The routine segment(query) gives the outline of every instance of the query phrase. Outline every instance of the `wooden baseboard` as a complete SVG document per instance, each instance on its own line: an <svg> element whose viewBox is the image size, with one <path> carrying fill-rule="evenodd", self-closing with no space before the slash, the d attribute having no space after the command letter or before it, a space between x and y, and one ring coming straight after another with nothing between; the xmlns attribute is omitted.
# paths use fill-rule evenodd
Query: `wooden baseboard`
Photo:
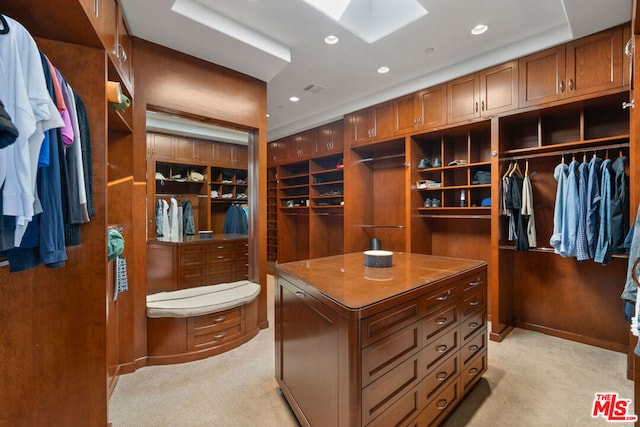
<svg viewBox="0 0 640 427"><path fill-rule="evenodd" d="M628 345L621 344L598 339L555 329L539 325L537 325L519 321L515 321L513 326L542 333L560 338L593 346L626 354L628 350Z"/></svg>

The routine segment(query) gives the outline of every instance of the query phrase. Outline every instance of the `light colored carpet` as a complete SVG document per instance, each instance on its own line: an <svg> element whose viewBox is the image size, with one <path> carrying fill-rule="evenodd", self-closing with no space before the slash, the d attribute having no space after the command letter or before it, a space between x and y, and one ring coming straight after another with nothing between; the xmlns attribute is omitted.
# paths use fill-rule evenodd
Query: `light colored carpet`
<svg viewBox="0 0 640 427"><path fill-rule="evenodd" d="M617 392L621 398L633 399L633 382L626 379L626 355L516 328L502 343L489 342L488 351L489 367L483 378L446 422L445 427L472 426L540 427L599 426L610 425L602 418L592 419L591 410L596 392ZM203 427L243 427L248 426L285 427L298 425L279 390L274 376L273 281L270 275L268 286L268 308L270 328L262 331L253 340L234 350L204 360L176 365L146 367L120 377L109 403L109 421L116 427L162 427L166 426ZM629 423L615 423L616 427L634 425Z"/></svg>

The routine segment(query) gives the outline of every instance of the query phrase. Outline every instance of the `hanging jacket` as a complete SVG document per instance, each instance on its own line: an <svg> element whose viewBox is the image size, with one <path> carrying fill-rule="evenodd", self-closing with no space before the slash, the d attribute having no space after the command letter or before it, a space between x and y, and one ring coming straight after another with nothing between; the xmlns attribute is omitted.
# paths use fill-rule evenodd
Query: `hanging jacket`
<svg viewBox="0 0 640 427"><path fill-rule="evenodd" d="M611 215L611 195L612 189L611 162L609 159L605 159L602 164L601 169L601 182L600 186L601 194L599 217L600 224L594 261L606 265L611 259L612 252Z"/></svg>
<svg viewBox="0 0 640 427"><path fill-rule="evenodd" d="M625 164L627 161L627 156L620 156L612 163L611 167L613 174L611 201L611 235L612 253L617 254L622 254L626 253L624 246L624 239L629 229L629 220L628 216L629 208L629 202L627 180L625 172Z"/></svg>
<svg viewBox="0 0 640 427"><path fill-rule="evenodd" d="M183 200L181 205L183 210L183 235L195 235L195 226L191 202L188 200Z"/></svg>

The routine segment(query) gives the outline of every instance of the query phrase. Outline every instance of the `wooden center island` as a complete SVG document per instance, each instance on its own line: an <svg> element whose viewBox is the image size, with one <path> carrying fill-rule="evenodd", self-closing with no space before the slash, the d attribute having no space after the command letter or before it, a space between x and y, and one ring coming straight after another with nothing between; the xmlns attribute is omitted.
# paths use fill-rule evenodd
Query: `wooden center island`
<svg viewBox="0 0 640 427"><path fill-rule="evenodd" d="M487 305L486 262L480 261L395 252L391 268L364 267L364 253L355 253L275 265L275 334L276 378L283 393L302 426L426 426L439 425L478 381L487 368Z"/></svg>

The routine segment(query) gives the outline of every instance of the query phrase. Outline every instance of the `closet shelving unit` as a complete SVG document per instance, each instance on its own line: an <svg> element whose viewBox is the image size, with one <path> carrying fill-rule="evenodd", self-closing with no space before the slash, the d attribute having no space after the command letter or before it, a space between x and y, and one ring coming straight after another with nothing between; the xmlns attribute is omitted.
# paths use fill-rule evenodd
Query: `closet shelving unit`
<svg viewBox="0 0 640 427"><path fill-rule="evenodd" d="M553 216L557 185L553 175L555 167L564 159L568 165L574 157L580 161L589 160L595 155L613 160L621 153L629 158L630 124L629 110L621 106L629 100L629 91L622 90L617 93L509 116L499 119L499 155L496 163L499 169L494 176L502 176L512 162L518 162L523 172L527 164L532 185L537 246L526 252L516 250L514 241L508 241L508 218L502 215L498 206L492 207L495 229L492 235L492 244L499 249L494 252L493 263L499 277L492 290L496 307L492 321L492 339L501 340L509 330L508 324L619 351L626 351L619 343L624 340L625 330L619 328L617 319L612 318L610 307L620 306L620 283L602 277L625 277L627 265L624 255L618 255L605 267L591 260L578 262L575 258L559 256L549 244L553 229Z"/></svg>
<svg viewBox="0 0 640 427"><path fill-rule="evenodd" d="M215 197L212 196L212 203L231 202L246 202L248 196L247 189L248 191L247 173L247 169L237 169L223 168L212 166L210 170L211 181L209 183L210 191L216 191L218 195ZM229 195L232 197L223 197L223 195Z"/></svg>
<svg viewBox="0 0 640 427"><path fill-rule="evenodd" d="M409 252L408 223L405 208L408 194L406 190L407 186L406 138L402 137L385 141L362 144L345 151L345 194L347 194L345 216L345 252L354 252L368 249L372 238L379 238L384 250Z"/></svg>
<svg viewBox="0 0 640 427"><path fill-rule="evenodd" d="M279 230L288 230L287 234L281 233L278 237L278 262L286 262L301 259L307 259L309 254L309 206L309 164L307 160L278 166L278 183L277 198L278 208L277 221Z"/></svg>
<svg viewBox="0 0 640 427"><path fill-rule="evenodd" d="M155 177L155 201L163 199L169 202L170 198L175 198L179 204L184 200L190 200L194 214L194 222L196 230L210 229L207 212L209 206L207 166L203 166L166 162L155 162L155 171L162 174L165 178ZM203 180L196 180L189 178L192 171L203 175ZM173 178L179 176L181 178Z"/></svg>
<svg viewBox="0 0 640 427"><path fill-rule="evenodd" d="M414 154L412 160L412 182L419 196L415 198L421 218L455 218L460 215L471 215L489 219L490 207L481 207L482 200L491 196L491 184L472 184L477 171L491 172L491 148L490 121L477 123L413 137ZM422 158L429 159L432 164L436 158L441 159L441 166L418 169ZM418 182L425 181L439 183L440 187L428 188L419 188ZM425 198L439 200L440 206L424 207ZM456 160L462 160L467 163L448 166Z"/></svg>
<svg viewBox="0 0 640 427"><path fill-rule="evenodd" d="M277 259L278 250L277 215L277 183L277 167L269 167L267 170L267 260L270 270Z"/></svg>
<svg viewBox="0 0 640 427"><path fill-rule="evenodd" d="M518 162L522 172L528 162L534 194L534 210L536 218L537 239L538 247L529 249L533 251L553 253L553 248L549 246L549 239L553 230L553 210L557 185L552 173L556 165L564 161L567 165L574 159L581 162L590 160L594 156L613 160L621 154L629 157L629 110L622 108L622 103L628 101L628 93L620 93L593 100L502 118L500 125L500 177L512 162ZM515 250L514 242L505 240L507 222L501 218L501 238L499 244L500 250Z"/></svg>
<svg viewBox="0 0 640 427"><path fill-rule="evenodd" d="M322 240L317 238L309 248L309 257L314 258L335 255L343 253L344 229L344 173L343 164L343 155L340 153L311 159L309 163L310 185L310 202L309 225L310 234L314 236L323 236Z"/></svg>

